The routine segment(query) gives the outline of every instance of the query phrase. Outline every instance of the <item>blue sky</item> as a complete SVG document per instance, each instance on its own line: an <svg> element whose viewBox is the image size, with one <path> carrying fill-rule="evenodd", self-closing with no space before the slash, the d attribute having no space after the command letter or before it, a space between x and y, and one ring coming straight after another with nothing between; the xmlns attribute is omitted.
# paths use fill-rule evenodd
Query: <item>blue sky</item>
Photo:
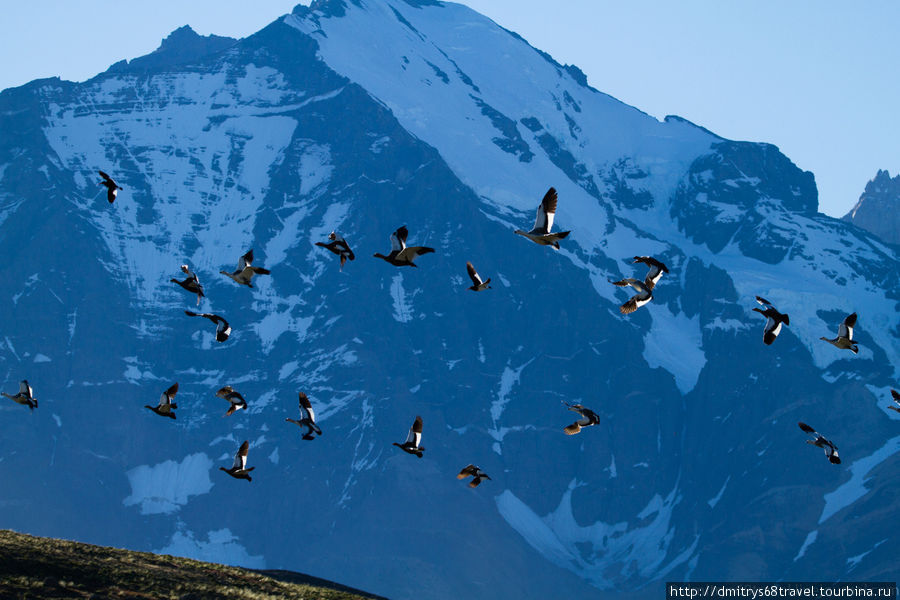
<svg viewBox="0 0 900 600"><path fill-rule="evenodd" d="M564 63L578 64L592 86L657 117L678 114L730 139L773 142L800 167L814 172L820 193L820 210L839 217L848 211L879 167L896 174L900 168L900 46L895 37L900 18L900 1L876 0L851 4L830 0L637 0L630 2L599 0L467 0L463 1ZM0 30L0 88L20 85L32 79L57 75L75 81L87 79L123 58L129 59L151 52L169 32L187 23L200 33L241 37L256 31L293 7L295 1L271 0L250 3L245 0L157 0L152 2L32 0L4 4Z"/></svg>

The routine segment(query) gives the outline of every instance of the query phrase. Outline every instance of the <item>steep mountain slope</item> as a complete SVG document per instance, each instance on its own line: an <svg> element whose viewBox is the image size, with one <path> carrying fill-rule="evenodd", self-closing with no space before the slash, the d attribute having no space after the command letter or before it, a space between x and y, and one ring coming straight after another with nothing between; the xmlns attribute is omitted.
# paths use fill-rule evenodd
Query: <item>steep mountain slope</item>
<svg viewBox="0 0 900 600"><path fill-rule="evenodd" d="M589 87L577 68L561 66L511 33L460 5L408 0L328 1L297 9L251 37L215 48L183 31L154 62L138 59L80 84L45 79L0 94L0 225L10 297L2 300L4 389L28 376L41 403L33 415L11 402L0 406L11 450L0 463L7 487L1 527L252 566L300 570L392 597L589 597L657 594L666 579L877 579L893 572L887 523L900 509L892 494L900 435L886 396L897 375L897 255L868 234L817 213L815 181L770 145L727 141L675 116L659 121ZM628 296L605 279L644 274L630 257L652 253L670 266L651 304L626 318L617 309ZM511 234L531 223L537 203L550 184L560 191L556 227L573 230L558 253ZM202 310L226 315L235 330L230 341L217 345L210 324L184 316L194 299L169 281L187 261L207 288ZM388 249L390 231L407 224L410 244L436 247L412 269L397 269L369 256ZM750 311L758 293L792 316L773 347L762 346L762 319ZM283 418L295 415L297 389L309 393L325 433L309 443ZM252 246L258 264L272 270L248 290L218 274ZM804 443L796 421L807 421L837 442L845 463L836 468ZM851 311L859 311L857 357L820 342ZM574 438L561 433L571 420L560 401L584 401L604 422ZM313 245L335 227L346 236L358 257L339 272L336 257ZM254 482L234 481L220 472L243 439L249 439ZM180 382L178 420L160 419L144 408L174 381ZM417 414L424 418L424 459L394 449ZM222 420L226 405L212 393L227 382L248 397L249 410ZM494 478L472 491L453 476L472 461ZM466 290L465 261L494 279L494 289L475 294ZM108 206L95 174L102 167L126 189Z"/></svg>
<svg viewBox="0 0 900 600"><path fill-rule="evenodd" d="M900 175L891 178L889 172L885 170L879 170L875 177L866 186L865 190L852 210L846 215L842 219L870 232L891 244L900 244L900 182Z"/></svg>

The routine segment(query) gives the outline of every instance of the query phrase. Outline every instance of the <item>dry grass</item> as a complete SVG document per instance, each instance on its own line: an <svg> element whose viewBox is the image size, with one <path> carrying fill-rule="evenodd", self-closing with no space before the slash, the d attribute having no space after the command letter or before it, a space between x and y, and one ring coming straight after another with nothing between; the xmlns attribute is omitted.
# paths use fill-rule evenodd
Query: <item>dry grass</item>
<svg viewBox="0 0 900 600"><path fill-rule="evenodd" d="M0 530L0 599L57 599L199 600L216 599L245 600L293 599L316 600L354 600L377 597L330 582L291 572L259 572L170 556L116 549L54 539L36 537Z"/></svg>

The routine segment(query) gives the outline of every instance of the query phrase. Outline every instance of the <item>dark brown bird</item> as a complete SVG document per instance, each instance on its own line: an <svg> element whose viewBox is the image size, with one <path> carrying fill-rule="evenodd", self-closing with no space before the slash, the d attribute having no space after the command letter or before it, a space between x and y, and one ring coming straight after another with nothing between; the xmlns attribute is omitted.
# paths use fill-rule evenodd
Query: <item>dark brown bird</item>
<svg viewBox="0 0 900 600"><path fill-rule="evenodd" d="M899 392L891 388L891 393L893 401L894 401L895 405L888 406L888 408L897 412L900 413L900 392Z"/></svg>
<svg viewBox="0 0 900 600"><path fill-rule="evenodd" d="M817 432L811 427L803 422L798 422L798 426L805 432L815 437L811 440L807 440L807 443L824 449L825 455L832 464L841 464L841 460L838 453L838 448L829 440Z"/></svg>
<svg viewBox="0 0 900 600"><path fill-rule="evenodd" d="M469 464L461 470L457 476L458 479L463 479L470 476L474 478L468 484L470 488L474 488L481 484L484 479L492 479L487 474L478 467L472 464Z"/></svg>
<svg viewBox="0 0 900 600"><path fill-rule="evenodd" d="M231 386L226 385L216 392L216 396L225 399L230 402L230 407L223 417L223 418L231 415L238 410L244 410L247 408L247 404L243 396L239 393L233 390Z"/></svg>
<svg viewBox="0 0 900 600"><path fill-rule="evenodd" d="M192 317L201 317L209 319L217 326L216 333L216 340L221 343L227 340L231 333L232 329L228 322L224 318L214 314L206 313L200 314L185 310L185 314Z"/></svg>
<svg viewBox="0 0 900 600"><path fill-rule="evenodd" d="M229 469L220 466L220 469L235 478L242 479L246 479L248 482L253 480L249 474L255 467L246 468L249 445L249 441L244 441L235 455L233 466Z"/></svg>
<svg viewBox="0 0 900 600"><path fill-rule="evenodd" d="M582 418L564 428L564 432L568 435L574 435L580 433L582 428L596 425L600 423L600 418L596 413L580 404L571 405L565 402L563 402L568 408L568 410L578 413Z"/></svg>
<svg viewBox="0 0 900 600"><path fill-rule="evenodd" d="M424 254L436 252L433 248L417 246L407 246L406 241L408 234L407 226L402 226L390 235L392 248L390 253L386 256L376 252L373 256L382 259L391 264L399 267L406 266L417 267L413 261L418 257Z"/></svg>
<svg viewBox="0 0 900 600"><path fill-rule="evenodd" d="M405 452L416 455L417 457L422 458L425 448L420 445L422 435L423 425L422 418L418 415L409 431L407 439L403 444L393 443L393 445L397 446Z"/></svg>
<svg viewBox="0 0 900 600"><path fill-rule="evenodd" d="M201 298L205 296L203 288L196 274L189 269L188 265L182 265L181 270L188 276L182 281L173 278L169 280L177 284L187 291L197 295L197 305L199 306Z"/></svg>
<svg viewBox="0 0 900 600"><path fill-rule="evenodd" d="M491 288L490 283L492 278L489 278L484 282L475 269L471 262L466 262L468 275L474 284L466 289L468 289L476 292Z"/></svg>
<svg viewBox="0 0 900 600"><path fill-rule="evenodd" d="M645 284L652 290L658 282L664 273L669 273L669 270L665 264L650 256L635 256L633 263L642 263L648 266L649 270L645 278Z"/></svg>
<svg viewBox="0 0 900 600"><path fill-rule="evenodd" d="M306 440L311 440L315 439L314 432L320 436L322 432L315 422L315 416L309 399L305 393L299 391L299 407L301 419L297 420L289 418L284 419L288 422L294 423L301 427L306 427L307 431L302 437Z"/></svg>
<svg viewBox="0 0 900 600"><path fill-rule="evenodd" d="M620 306L620 312L623 314L630 314L634 312L642 306L648 303L653 299L652 290L653 285L650 285L649 278L643 282L633 278L626 278L615 282L608 280L611 284L621 287L631 286L638 292L627 301Z"/></svg>
<svg viewBox="0 0 900 600"><path fill-rule="evenodd" d="M104 179L98 184L105 186L107 189L107 198L109 203L112 204L116 199L118 190L124 189L117 184L109 175L102 171L98 171L99 175Z"/></svg>
<svg viewBox="0 0 900 600"><path fill-rule="evenodd" d="M351 261L355 260L355 256L345 239L334 231L332 231L328 237L331 241L328 243L316 242L315 245L325 248L340 257L340 267L341 271L347 259Z"/></svg>
<svg viewBox="0 0 900 600"><path fill-rule="evenodd" d="M165 391L161 395L158 405L155 407L148 405L144 406L160 416L168 417L172 419L177 419L174 410L177 409L177 405L173 402L178 390L179 384L176 382Z"/></svg>
<svg viewBox="0 0 900 600"><path fill-rule="evenodd" d="M789 325L789 316L780 312L768 301L756 295L756 301L761 305L765 307L765 310L754 307L752 310L761 314L767 318L764 328L764 344L771 345L777 337L782 329L782 325Z"/></svg>

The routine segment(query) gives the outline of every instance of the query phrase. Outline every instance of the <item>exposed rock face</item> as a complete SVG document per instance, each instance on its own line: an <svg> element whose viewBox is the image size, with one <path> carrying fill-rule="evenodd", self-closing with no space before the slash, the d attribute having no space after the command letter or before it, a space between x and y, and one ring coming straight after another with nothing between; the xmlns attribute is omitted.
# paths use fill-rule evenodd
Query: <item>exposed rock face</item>
<svg viewBox="0 0 900 600"><path fill-rule="evenodd" d="M878 236L888 243L895 244L900 244L900 174L892 178L887 170L879 170L875 177L866 186L865 190L852 210L841 219L849 222Z"/></svg>

